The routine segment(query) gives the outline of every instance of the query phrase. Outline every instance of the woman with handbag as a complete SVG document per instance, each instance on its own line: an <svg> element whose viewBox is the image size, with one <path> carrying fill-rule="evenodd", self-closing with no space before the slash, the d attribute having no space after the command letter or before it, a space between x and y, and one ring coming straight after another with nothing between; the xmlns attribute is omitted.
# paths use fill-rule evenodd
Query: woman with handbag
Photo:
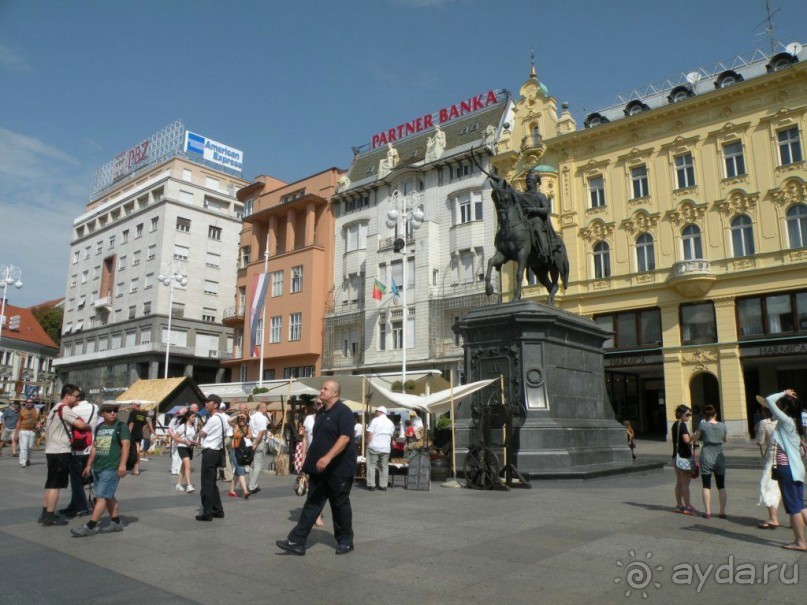
<svg viewBox="0 0 807 605"><path fill-rule="evenodd" d="M703 441L703 445L700 458L703 502L705 511L703 517L707 519L711 519L711 484L712 474L715 475L719 498L719 510L718 517L725 519L726 513L727 494L725 488L725 458L722 445L727 439L727 429L725 424L717 420L717 411L714 405L708 403L704 408L704 417L693 437L693 442Z"/></svg>
<svg viewBox="0 0 807 605"><path fill-rule="evenodd" d="M676 505L675 512L687 515L697 515L698 511L691 505L690 496L690 482L695 461L693 457L693 442L687 424L692 414L690 407L680 404L675 411L676 420L672 428L672 437L674 448L673 456L676 479L675 491Z"/></svg>
<svg viewBox="0 0 807 605"><path fill-rule="evenodd" d="M236 491L236 483L240 486L245 499L249 498L251 494L247 488L246 477L246 466L239 464L236 452L241 446L242 441L246 440L246 444L250 446L252 437L248 424L248 418L243 414L239 413L233 430L232 447L229 452L231 463L233 467L233 475L228 493L229 497L239 497Z"/></svg>
<svg viewBox="0 0 807 605"><path fill-rule="evenodd" d="M774 433L777 425L776 421L771 418L771 412L766 408L762 408L762 418L757 424L757 432L756 441L760 449L761 456L765 459L765 464L760 482L759 500L757 505L766 507L768 514L768 519L758 524L759 529L775 529L779 527L778 510L781 499L781 495L777 481L772 476L772 470L774 465L775 445Z"/></svg>
<svg viewBox="0 0 807 605"><path fill-rule="evenodd" d="M776 393L764 398L757 396L757 401L769 409L778 422L774 432L775 448L773 472L777 480L786 512L790 517L794 541L781 547L788 550L807 551L807 542L805 542L805 525L807 521L807 511L803 502L805 469L801 457L801 444L804 431L801 420L801 404L794 390L788 389L780 393Z"/></svg>

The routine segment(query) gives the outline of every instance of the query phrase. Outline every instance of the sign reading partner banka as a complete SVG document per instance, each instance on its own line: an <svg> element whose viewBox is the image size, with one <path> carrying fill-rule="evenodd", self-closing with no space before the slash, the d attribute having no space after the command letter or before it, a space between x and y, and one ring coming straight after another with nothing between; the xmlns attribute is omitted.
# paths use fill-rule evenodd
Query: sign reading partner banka
<svg viewBox="0 0 807 605"><path fill-rule="evenodd" d="M428 114L373 135L370 144L370 150L375 149L379 146L401 140L434 127L436 125L442 125L453 120L484 109L505 99L508 94L503 90L491 90L443 108L432 114Z"/></svg>
<svg viewBox="0 0 807 605"><path fill-rule="evenodd" d="M187 153L192 153L200 155L205 160L241 172L243 168L243 152L198 134L186 130L184 150Z"/></svg>

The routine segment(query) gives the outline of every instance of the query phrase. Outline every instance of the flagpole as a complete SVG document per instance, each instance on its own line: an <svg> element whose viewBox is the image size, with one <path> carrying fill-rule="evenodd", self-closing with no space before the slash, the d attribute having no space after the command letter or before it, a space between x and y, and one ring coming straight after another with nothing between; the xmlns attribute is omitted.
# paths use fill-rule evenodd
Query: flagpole
<svg viewBox="0 0 807 605"><path fill-rule="evenodd" d="M259 371L258 386L262 387L263 380L264 354L265 330L266 297L264 297L262 312L261 336L260 349ZM265 279L268 280L268 269L269 247L269 234L267 229L264 256L264 266L263 271L265 275Z"/></svg>

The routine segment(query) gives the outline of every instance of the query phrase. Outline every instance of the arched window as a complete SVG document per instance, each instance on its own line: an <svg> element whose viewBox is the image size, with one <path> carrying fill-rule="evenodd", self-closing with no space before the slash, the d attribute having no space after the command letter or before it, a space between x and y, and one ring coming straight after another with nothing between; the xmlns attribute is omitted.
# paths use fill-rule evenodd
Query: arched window
<svg viewBox="0 0 807 605"><path fill-rule="evenodd" d="M682 229L683 254L684 260L688 260L703 259L701 232L700 228L696 224L691 224Z"/></svg>
<svg viewBox="0 0 807 605"><path fill-rule="evenodd" d="M655 269L654 248L654 241L652 235L648 233L642 233L636 240L637 270L641 272L653 271Z"/></svg>
<svg viewBox="0 0 807 605"><path fill-rule="evenodd" d="M752 256L755 252L754 246L752 220L746 215L739 215L732 220L731 225L733 249L734 257Z"/></svg>
<svg viewBox="0 0 807 605"><path fill-rule="evenodd" d="M593 247L594 261L594 268L595 278L600 279L606 278L610 276L610 246L605 242L599 242Z"/></svg>
<svg viewBox="0 0 807 605"><path fill-rule="evenodd" d="M803 204L796 204L787 211L787 222L790 248L793 249L807 247L807 205Z"/></svg>

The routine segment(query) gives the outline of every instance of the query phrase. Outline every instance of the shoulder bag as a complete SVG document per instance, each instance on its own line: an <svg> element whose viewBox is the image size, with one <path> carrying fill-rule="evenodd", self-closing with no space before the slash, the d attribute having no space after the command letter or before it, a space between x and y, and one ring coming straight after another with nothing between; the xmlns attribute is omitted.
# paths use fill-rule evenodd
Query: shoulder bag
<svg viewBox="0 0 807 605"><path fill-rule="evenodd" d="M676 470L684 472L693 472L693 458L684 458L678 454L678 444L680 437L680 425L681 421L678 421L675 426L676 429L674 439L674 465Z"/></svg>

